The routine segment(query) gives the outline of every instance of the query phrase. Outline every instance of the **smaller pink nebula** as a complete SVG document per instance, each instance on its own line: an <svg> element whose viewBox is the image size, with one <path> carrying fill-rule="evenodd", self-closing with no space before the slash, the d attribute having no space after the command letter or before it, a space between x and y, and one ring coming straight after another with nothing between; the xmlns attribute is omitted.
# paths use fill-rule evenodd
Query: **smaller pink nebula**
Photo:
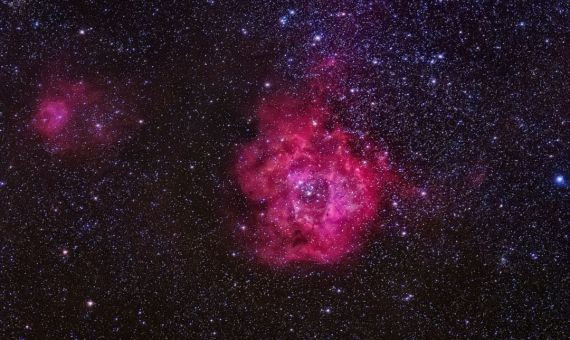
<svg viewBox="0 0 570 340"><path fill-rule="evenodd" d="M115 144L124 136L127 127L134 126L135 118L127 108L129 107L124 99L117 97L117 88L97 88L83 81L76 82L60 81L50 85L42 96L31 124L33 128L42 139L43 143L52 153L81 155L91 151Z"/></svg>

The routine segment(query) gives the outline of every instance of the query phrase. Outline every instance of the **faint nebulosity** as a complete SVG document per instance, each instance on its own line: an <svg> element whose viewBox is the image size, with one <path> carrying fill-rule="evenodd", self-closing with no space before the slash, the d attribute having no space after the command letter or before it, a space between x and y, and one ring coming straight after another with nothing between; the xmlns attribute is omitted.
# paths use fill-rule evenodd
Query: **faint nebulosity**
<svg viewBox="0 0 570 340"><path fill-rule="evenodd" d="M570 4L566 1L140 1L0 1L0 338L461 338L565 338L569 335L570 131Z"/></svg>
<svg viewBox="0 0 570 340"><path fill-rule="evenodd" d="M128 116L134 114L125 112L126 103L120 98L108 98L104 92L94 89L83 81L73 82L62 81L58 84L47 84L46 92L38 105L37 111L32 120L32 125L36 131L42 138L44 142L53 153L61 153L72 152L79 153L90 147L107 145L117 141L121 137L125 126L134 124L134 119Z"/></svg>

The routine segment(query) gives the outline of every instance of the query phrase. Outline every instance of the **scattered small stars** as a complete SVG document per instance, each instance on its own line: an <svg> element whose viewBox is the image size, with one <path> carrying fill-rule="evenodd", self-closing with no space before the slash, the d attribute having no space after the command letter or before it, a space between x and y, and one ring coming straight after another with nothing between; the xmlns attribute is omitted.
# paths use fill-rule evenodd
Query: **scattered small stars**
<svg viewBox="0 0 570 340"><path fill-rule="evenodd" d="M5 0L0 2L0 98L0 332L3 338L100 338L104 337L175 338L290 337L295 338L468 337L530 335L535 338L565 338L567 270L569 162L568 153L568 39L565 32L569 11L568 1L515 1L485 5L447 2L323 1L290 2L270 1L107 1L65 6L53 1Z"/></svg>

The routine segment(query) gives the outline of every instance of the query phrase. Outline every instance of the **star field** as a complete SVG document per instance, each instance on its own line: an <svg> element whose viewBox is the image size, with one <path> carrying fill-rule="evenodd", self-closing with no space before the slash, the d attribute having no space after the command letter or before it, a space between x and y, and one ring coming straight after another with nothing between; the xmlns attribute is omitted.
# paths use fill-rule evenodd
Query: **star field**
<svg viewBox="0 0 570 340"><path fill-rule="evenodd" d="M570 139L570 4L566 1L220 1L0 1L0 338L479 338L565 338L569 335ZM275 98L288 97L283 109Z"/></svg>

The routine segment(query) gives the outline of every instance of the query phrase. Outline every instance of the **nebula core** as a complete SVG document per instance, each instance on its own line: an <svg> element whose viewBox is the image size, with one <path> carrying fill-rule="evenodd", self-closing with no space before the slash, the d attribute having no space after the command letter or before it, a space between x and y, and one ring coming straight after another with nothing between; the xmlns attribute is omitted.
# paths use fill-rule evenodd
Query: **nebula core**
<svg viewBox="0 0 570 340"><path fill-rule="evenodd" d="M118 96L115 88L111 86L102 90L84 81L60 81L50 84L40 98L36 111L30 124L51 152L61 154L67 153L82 154L91 150L96 150L103 146L109 146L120 140L125 131L125 127L133 125L134 117L127 109L128 105Z"/></svg>
<svg viewBox="0 0 570 340"><path fill-rule="evenodd" d="M367 227L377 214L378 207L384 195L384 188L391 176L385 154L374 145L351 135L338 126L329 127L330 109L319 100L311 99L296 99L289 95L279 95L263 102L259 109L259 134L256 140L242 147L239 151L236 166L236 175L241 189L255 208L255 230L252 242L253 251L262 262L278 266L296 262L327 264L337 263L359 248Z"/></svg>
<svg viewBox="0 0 570 340"><path fill-rule="evenodd" d="M50 101L49 100L41 103L35 120L38 132L47 138L53 138L64 128L69 120L70 112L69 108L65 101L58 100Z"/></svg>

